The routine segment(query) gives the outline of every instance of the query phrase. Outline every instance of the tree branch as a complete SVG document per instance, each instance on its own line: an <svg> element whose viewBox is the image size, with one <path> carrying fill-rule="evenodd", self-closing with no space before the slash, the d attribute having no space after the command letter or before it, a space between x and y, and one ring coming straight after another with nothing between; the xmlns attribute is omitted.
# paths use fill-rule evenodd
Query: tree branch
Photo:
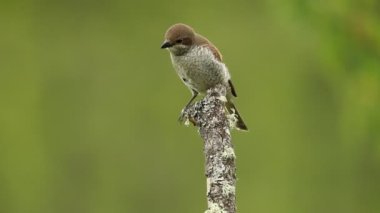
<svg viewBox="0 0 380 213"><path fill-rule="evenodd" d="M199 128L200 135L204 141L205 167L205 174L207 178L207 194L208 208L205 213L235 213L236 211L235 193L236 179L235 153L231 142L230 127L230 120L225 114L226 88L223 86L219 85L214 88L208 90L206 96L200 101L184 110L183 114L186 120L186 118Z"/></svg>

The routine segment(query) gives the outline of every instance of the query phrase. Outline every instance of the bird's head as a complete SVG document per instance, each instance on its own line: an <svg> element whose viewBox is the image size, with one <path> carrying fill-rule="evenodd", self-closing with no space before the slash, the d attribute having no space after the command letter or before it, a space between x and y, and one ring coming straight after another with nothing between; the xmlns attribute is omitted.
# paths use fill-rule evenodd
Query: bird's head
<svg viewBox="0 0 380 213"><path fill-rule="evenodd" d="M187 52L192 46L194 42L195 34L194 30L189 26L184 24L175 24L173 25L166 31L165 36L165 40L161 47L162 49L166 49L166 48L172 53L175 55L181 55Z"/></svg>

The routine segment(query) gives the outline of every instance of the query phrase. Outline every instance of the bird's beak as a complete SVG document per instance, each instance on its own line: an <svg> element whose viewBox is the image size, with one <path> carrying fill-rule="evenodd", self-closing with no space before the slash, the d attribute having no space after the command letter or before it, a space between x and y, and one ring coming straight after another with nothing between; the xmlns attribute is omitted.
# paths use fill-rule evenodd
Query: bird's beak
<svg viewBox="0 0 380 213"><path fill-rule="evenodd" d="M174 45L172 43L167 40L165 40L161 47L161 49L165 49L166 48L171 47Z"/></svg>

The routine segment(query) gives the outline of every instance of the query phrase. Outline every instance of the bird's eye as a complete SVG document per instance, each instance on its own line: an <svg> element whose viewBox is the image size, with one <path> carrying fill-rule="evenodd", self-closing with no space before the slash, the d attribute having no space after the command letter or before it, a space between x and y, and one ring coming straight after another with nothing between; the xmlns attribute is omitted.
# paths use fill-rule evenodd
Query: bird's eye
<svg viewBox="0 0 380 213"><path fill-rule="evenodd" d="M182 43L183 40L182 39L178 39L177 38L176 43Z"/></svg>

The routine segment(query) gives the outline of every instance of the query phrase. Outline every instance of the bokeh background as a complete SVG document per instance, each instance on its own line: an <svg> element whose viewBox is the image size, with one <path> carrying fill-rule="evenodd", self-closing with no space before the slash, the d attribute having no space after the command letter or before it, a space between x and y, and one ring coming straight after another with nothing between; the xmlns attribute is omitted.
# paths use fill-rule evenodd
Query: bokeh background
<svg viewBox="0 0 380 213"><path fill-rule="evenodd" d="M169 26L178 22L187 23L206 36L220 49L231 72L239 96L236 103L250 129L248 133L233 131L233 138L237 156L238 174L237 199L239 212L286 213L380 213L380 0L355 0L317 1L308 0L204 1L132 1L110 0L92 1L0 0L0 212L9 213L77 213L140 213L203 212L206 208L204 166L202 142L195 128L179 125L176 120L181 109L190 97L189 91L180 82L171 65L168 52L160 49L164 33Z"/></svg>

